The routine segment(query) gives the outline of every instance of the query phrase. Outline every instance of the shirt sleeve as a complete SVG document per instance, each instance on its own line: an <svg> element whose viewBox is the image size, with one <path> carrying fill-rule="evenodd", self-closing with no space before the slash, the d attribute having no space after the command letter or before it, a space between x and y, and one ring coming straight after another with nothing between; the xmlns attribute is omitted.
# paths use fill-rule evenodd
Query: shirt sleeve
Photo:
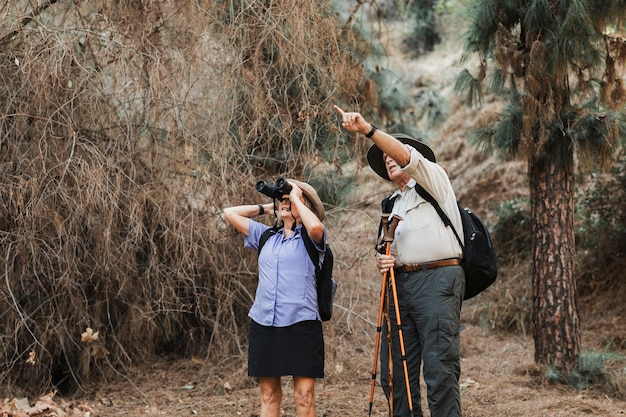
<svg viewBox="0 0 626 417"><path fill-rule="evenodd" d="M258 250L260 238L264 231L271 227L251 219L250 220L248 234L244 239L244 247L253 249Z"/></svg>

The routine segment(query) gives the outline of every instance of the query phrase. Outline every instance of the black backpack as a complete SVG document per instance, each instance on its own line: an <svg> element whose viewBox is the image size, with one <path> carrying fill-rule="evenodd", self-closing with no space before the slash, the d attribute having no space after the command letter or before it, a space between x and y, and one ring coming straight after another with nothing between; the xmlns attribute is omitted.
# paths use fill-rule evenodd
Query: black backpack
<svg viewBox="0 0 626 417"><path fill-rule="evenodd" d="M464 269L466 284L464 300L474 297L489 287L497 277L497 263L496 254L489 231L477 214L467 207L463 207L457 202L462 222L464 235L463 243L450 220L433 196L417 183L415 189L425 200L431 203L446 226L451 228L463 251L462 265ZM381 205L384 213L390 213L395 199L386 198Z"/></svg>
<svg viewBox="0 0 626 417"><path fill-rule="evenodd" d="M318 304L318 308L322 321L327 321L331 319L337 283L332 277L332 273L334 262L334 257L331 248L327 243L325 246L325 255L321 267L319 265L319 253L315 247L305 228L303 226L301 230L302 237L307 251L315 268L316 274L316 283ZM260 238L258 251L260 252L270 236L278 232L280 228L272 227L263 232Z"/></svg>

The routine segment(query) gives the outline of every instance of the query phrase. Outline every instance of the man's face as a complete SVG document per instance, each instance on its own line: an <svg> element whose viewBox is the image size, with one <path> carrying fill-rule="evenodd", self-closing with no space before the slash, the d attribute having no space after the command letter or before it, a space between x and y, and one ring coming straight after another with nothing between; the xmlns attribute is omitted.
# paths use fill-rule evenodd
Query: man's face
<svg viewBox="0 0 626 417"><path fill-rule="evenodd" d="M385 154L383 156L387 173L391 181L396 182L404 180L408 175L402 170L400 168L397 164L392 158Z"/></svg>

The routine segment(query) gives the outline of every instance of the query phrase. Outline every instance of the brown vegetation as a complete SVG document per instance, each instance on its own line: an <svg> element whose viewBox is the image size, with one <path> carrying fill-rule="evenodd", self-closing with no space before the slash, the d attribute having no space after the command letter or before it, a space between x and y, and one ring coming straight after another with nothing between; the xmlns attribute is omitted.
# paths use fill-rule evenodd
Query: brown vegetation
<svg viewBox="0 0 626 417"><path fill-rule="evenodd" d="M179 2L138 0L126 2L51 2L30 11L27 1L7 2L2 12L3 25L0 94L2 98L0 162L1 170L0 246L3 260L2 321L2 362L7 364L0 377L4 393L22 390L34 395L55 387L70 393L94 376L128 372L130 365L141 364L160 353L195 354L212 358L243 350L245 333L242 326L253 291L255 266L252 256L241 249L239 238L220 221L221 207L252 197L255 180L270 175L300 176L326 156L336 163L338 133L329 106L336 97L359 97L356 88L362 74L345 49L354 45L347 30L338 44L340 28L318 1L261 3L239 10L214 1ZM81 341L81 334L90 327L99 337L90 343Z"/></svg>

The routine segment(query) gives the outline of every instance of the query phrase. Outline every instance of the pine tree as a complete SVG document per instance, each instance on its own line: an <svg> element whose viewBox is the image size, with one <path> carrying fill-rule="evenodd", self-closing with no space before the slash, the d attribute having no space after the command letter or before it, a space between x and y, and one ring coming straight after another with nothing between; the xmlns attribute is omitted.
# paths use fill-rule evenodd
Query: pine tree
<svg viewBox="0 0 626 417"><path fill-rule="evenodd" d="M487 151L503 156L526 159L528 166L531 206L533 309L533 332L536 362L549 366L565 375L575 370L581 346L574 257L575 253L574 216L574 175L576 163L581 167L608 167L621 150L626 134L624 67L626 60L626 42L623 36L626 17L626 2L617 0L473 0L470 10L470 26L465 38L464 59L478 55L481 63L477 78L464 70L457 79L456 90L467 92L470 105L480 101L482 85L489 79L491 91L504 98L506 106L495 125L480 129L472 138Z"/></svg>

